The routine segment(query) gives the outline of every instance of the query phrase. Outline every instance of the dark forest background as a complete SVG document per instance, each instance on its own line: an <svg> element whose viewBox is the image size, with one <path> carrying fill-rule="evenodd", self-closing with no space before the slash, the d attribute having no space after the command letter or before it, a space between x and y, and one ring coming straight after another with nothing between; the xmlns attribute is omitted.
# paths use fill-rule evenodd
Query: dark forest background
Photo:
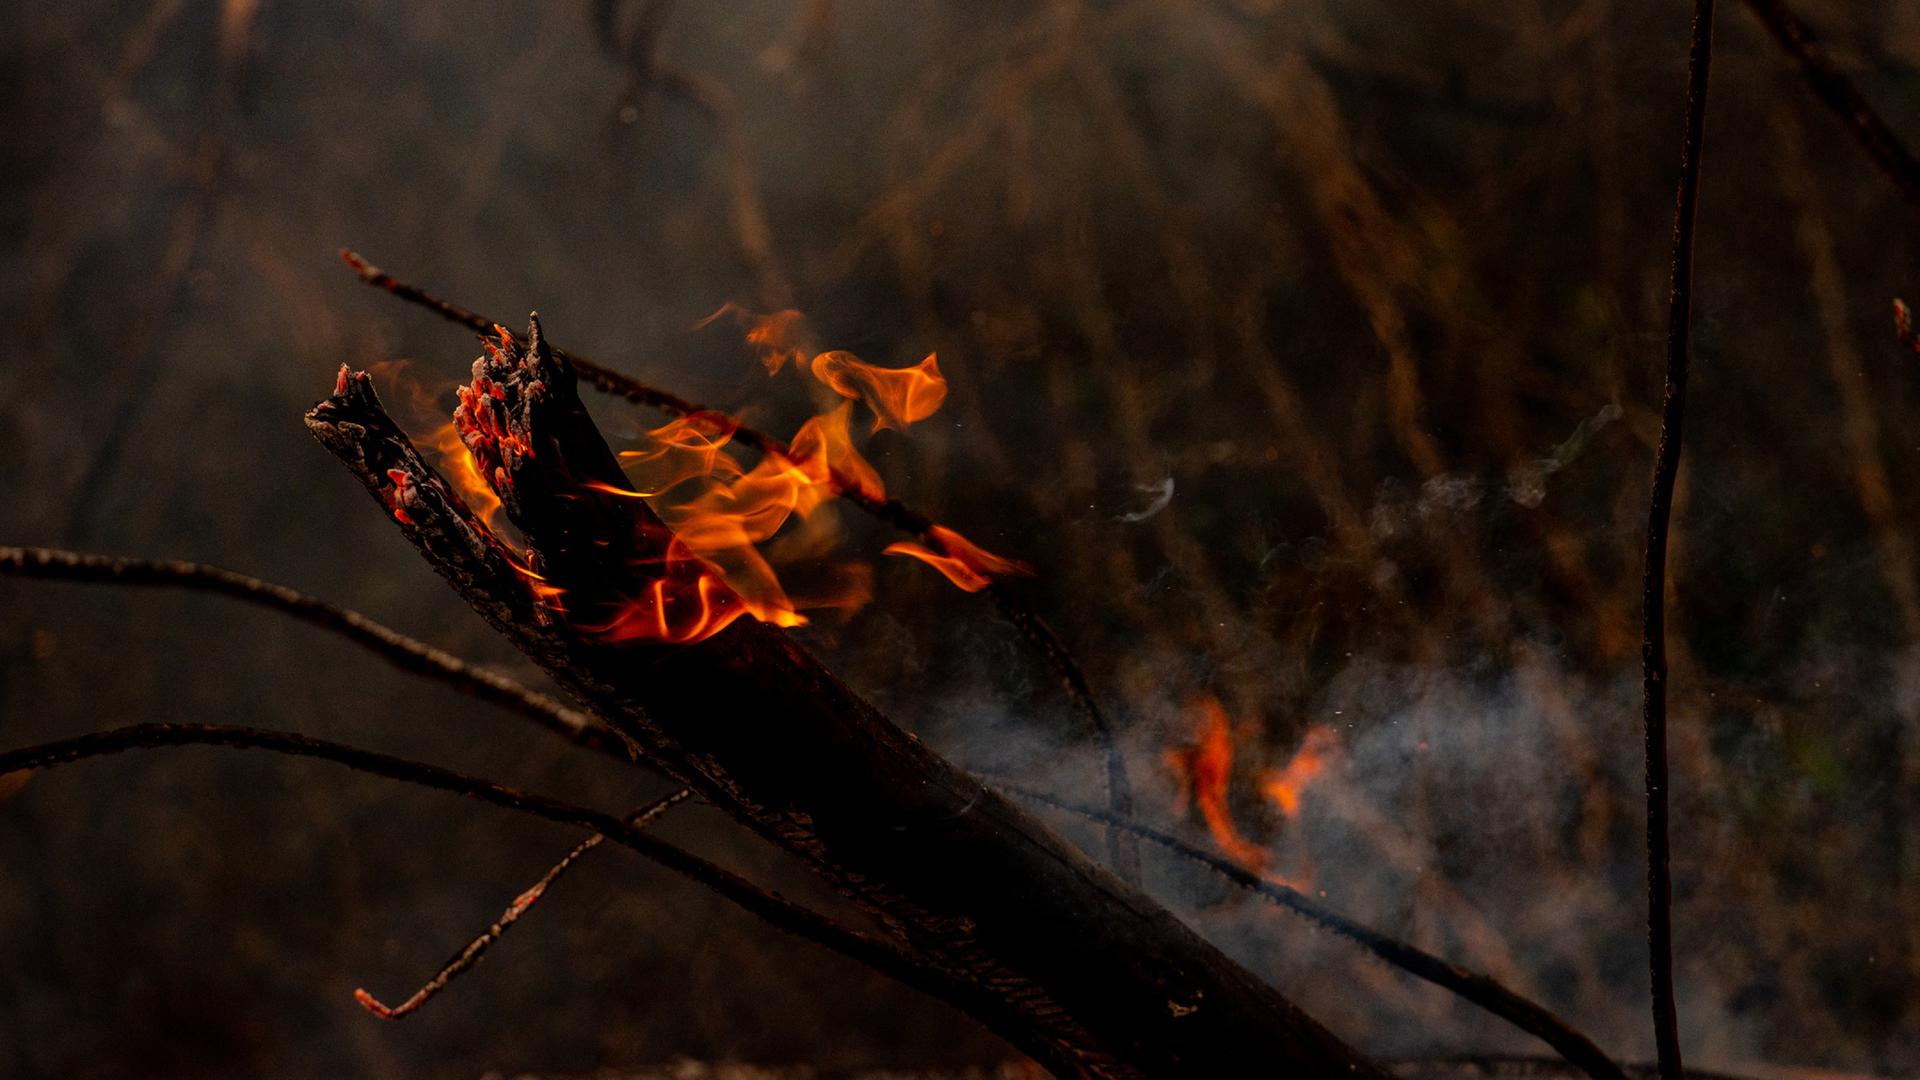
<svg viewBox="0 0 1920 1080"><path fill-rule="evenodd" d="M1073 0L782 0L670 5L649 49L639 4L10 0L1 37L0 540L204 560L295 585L532 680L538 677L437 580L299 422L342 361L391 373L389 398L443 398L477 350L470 336L357 284L338 247L516 325L533 308L561 344L787 435L814 407L800 381L769 378L717 306L804 310L824 343L893 367L937 350L953 392L938 418L866 444L892 491L1039 571L1035 593L1122 724L1144 815L1204 842L1166 753L1195 740L1194 700L1212 695L1238 725L1235 820L1341 910L1507 980L1630 1058L1646 1058L1636 595L1657 398L1688 7L1645 0ZM1743 7L1722 2L1699 230L1694 389L1672 564L1677 976L1690 1064L1920 1072L1920 586L1915 569L1920 359L1895 340L1889 300L1920 292L1916 220ZM368 1018L350 991L402 996L570 845L568 831L318 765L263 756L171 750L0 784L0 1074L11 1076L478 1076L490 1070L580 1073L688 1057L849 1068L995 1066L1013 1053L948 1009L778 933L622 852L600 852L449 994L400 1026ZM13 746L134 720L204 719L303 730L617 808L656 794L487 708L408 678L315 631L211 597L0 581L0 744ZM884 531L846 514L840 550L875 563L875 602L797 632L861 692L958 761L1068 793L1094 792L1100 766L1070 708L1012 630L917 564L879 557ZM1148 887L1359 1047L1382 1056L1535 1050L1523 1036L1183 866L1149 857ZM1801 0L1838 61L1899 132L1920 137L1920 6ZM712 813L687 807L662 833L801 896L811 883ZM1255 780L1318 724L1339 735L1341 755L1289 821L1261 801ZM658 418L600 401L608 431L638 433Z"/></svg>

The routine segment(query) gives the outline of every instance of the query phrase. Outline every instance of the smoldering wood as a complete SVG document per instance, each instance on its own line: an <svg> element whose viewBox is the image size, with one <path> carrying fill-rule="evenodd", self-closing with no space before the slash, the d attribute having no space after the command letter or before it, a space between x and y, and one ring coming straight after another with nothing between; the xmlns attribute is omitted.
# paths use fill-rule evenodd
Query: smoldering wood
<svg viewBox="0 0 1920 1080"><path fill-rule="evenodd" d="M308 427L363 483L424 557L483 617L593 711L638 742L671 775L810 866L934 968L990 995L1019 1019L1013 1040L1058 1074L1106 1077L1185 1075L1387 1075L1147 897L1092 861L1045 826L893 725L783 633L744 617L705 641L685 645L610 644L573 629L570 621L603 618L649 586L671 535L643 502L590 490L588 483L623 488L627 479L578 398L574 370L542 342L535 321L526 348L508 338L474 367L496 436L467 442L525 540L527 565L566 597L564 618L543 606L513 568L509 554L385 414L366 374L343 371L332 396L308 413Z"/></svg>

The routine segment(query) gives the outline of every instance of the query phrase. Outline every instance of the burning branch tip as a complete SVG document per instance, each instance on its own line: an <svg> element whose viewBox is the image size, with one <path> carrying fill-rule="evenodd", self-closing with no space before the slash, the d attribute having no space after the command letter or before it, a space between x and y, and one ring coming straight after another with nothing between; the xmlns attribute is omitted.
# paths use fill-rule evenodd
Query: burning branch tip
<svg viewBox="0 0 1920 1080"><path fill-rule="evenodd" d="M392 1008L380 1002L364 988L356 988L353 994L354 1000L370 1014L380 1019L390 1021L399 1019L402 1015Z"/></svg>
<svg viewBox="0 0 1920 1080"><path fill-rule="evenodd" d="M388 277L385 273L349 248L341 247L338 252L341 259L365 282L372 284L378 284Z"/></svg>
<svg viewBox="0 0 1920 1080"><path fill-rule="evenodd" d="M1910 350L1920 353L1920 335L1916 335L1913 325L1911 308L1901 299L1895 298L1892 302L1896 333L1901 344Z"/></svg>

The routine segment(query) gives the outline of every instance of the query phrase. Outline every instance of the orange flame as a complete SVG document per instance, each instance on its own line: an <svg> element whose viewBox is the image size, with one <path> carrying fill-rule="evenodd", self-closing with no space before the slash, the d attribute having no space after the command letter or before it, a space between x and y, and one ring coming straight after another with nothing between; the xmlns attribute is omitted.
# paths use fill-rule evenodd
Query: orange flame
<svg viewBox="0 0 1920 1080"><path fill-rule="evenodd" d="M912 542L895 542L884 549L885 554L904 555L921 560L945 575L956 587L968 592L977 592L989 586L995 577L1011 575L1031 575L1034 571L1028 564L998 556L986 551L952 530L935 524L927 536L939 544L943 551L936 552L921 544Z"/></svg>
<svg viewBox="0 0 1920 1080"><path fill-rule="evenodd" d="M496 534L493 538L498 545L510 567L526 581L530 590L540 602L556 612L565 611L560 602L565 590L550 583L546 577L530 567L528 557Z"/></svg>
<svg viewBox="0 0 1920 1080"><path fill-rule="evenodd" d="M873 432L888 428L904 431L908 425L933 415L945 401L947 385L933 353L914 366L892 370L867 363L848 351L838 350L814 352L811 347L813 337L803 313L791 308L759 316L729 302L696 325L703 327L730 313L747 326L746 337L770 375L778 374L791 362L846 398L863 402L875 415Z"/></svg>
<svg viewBox="0 0 1920 1080"><path fill-rule="evenodd" d="M584 625L580 628L614 642L641 639L673 644L689 644L715 635L749 611L746 602L676 540L670 542L663 574L650 583L639 597L629 601L609 622L598 626ZM798 625L796 621L782 621L782 612L771 612L764 618L779 625ZM783 614L800 622L805 621L789 611Z"/></svg>
<svg viewBox="0 0 1920 1080"><path fill-rule="evenodd" d="M790 360L849 400L803 424L784 451L768 452L749 470L727 452L739 424L720 414L704 413L678 418L647 433L642 446L619 454L627 485L585 481L582 489L613 497L646 500L672 535L653 547L648 582L596 626L575 621L576 628L615 641L641 639L684 644L711 637L745 614L785 628L807 623L801 609L857 610L871 597L871 569L838 566L797 603L762 550L792 519L806 520L837 494L884 501L885 488L877 472L855 447L849 430L856 401L875 413L874 429L901 429L936 412L946 397L946 384L933 354L911 368L885 370L838 351L808 355L805 316L791 309L756 317L729 303L701 324L731 313L748 325L747 336L770 373L780 372ZM504 390L479 372L460 390L456 419L432 436L447 475L491 532L509 479L502 463L533 455L504 419ZM926 560L964 591L983 590L996 576L1033 572L1024 564L989 553L951 530L934 526L921 543L901 543L885 550ZM529 556L495 536L513 567L544 606L559 613L564 592L533 569ZM795 544L792 532L776 549L817 561L825 532ZM498 342L482 339L495 362L506 362L518 345L505 329L497 329Z"/></svg>
<svg viewBox="0 0 1920 1080"><path fill-rule="evenodd" d="M947 383L939 369L936 355L930 354L916 366L898 369L883 368L863 362L850 353L836 350L820 353L813 358L810 369L814 377L847 398L863 401L875 416L873 431L888 429L903 431L912 423L930 416L940 408L947 396Z"/></svg>
<svg viewBox="0 0 1920 1080"><path fill-rule="evenodd" d="M1292 818L1298 814L1302 795L1310 782L1323 773L1340 750L1338 738L1330 728L1316 726L1308 730L1300 746L1286 765L1269 773L1262 783L1262 792L1277 805L1283 817Z"/></svg>
<svg viewBox="0 0 1920 1080"><path fill-rule="evenodd" d="M443 472L472 510L489 529L493 529L502 504L493 488L483 476L469 449L463 441L454 423L449 421L432 433L431 444L436 453Z"/></svg>
<svg viewBox="0 0 1920 1080"><path fill-rule="evenodd" d="M709 416L680 419L649 433L647 448L621 454L634 488L591 487L617 496L647 498L672 533L661 575L605 625L584 628L613 640L648 639L685 644L714 635L744 614L786 628L808 622L782 584L769 559L758 549L794 518L806 519L836 494L836 477L879 499L885 495L878 473L853 448L849 430L852 402L805 423L790 444L790 454L767 454L750 471L722 451L733 429ZM806 607L851 611L863 605L870 594L865 574L841 574L843 586L806 599Z"/></svg>
<svg viewBox="0 0 1920 1080"><path fill-rule="evenodd" d="M1195 745L1167 751L1166 762L1184 781L1187 796L1201 815L1215 843L1235 861L1259 873L1267 862L1267 851L1243 837L1232 820L1228 798L1233 762L1233 735L1227 715L1217 699L1207 696L1196 700L1190 708L1200 715L1203 727Z"/></svg>

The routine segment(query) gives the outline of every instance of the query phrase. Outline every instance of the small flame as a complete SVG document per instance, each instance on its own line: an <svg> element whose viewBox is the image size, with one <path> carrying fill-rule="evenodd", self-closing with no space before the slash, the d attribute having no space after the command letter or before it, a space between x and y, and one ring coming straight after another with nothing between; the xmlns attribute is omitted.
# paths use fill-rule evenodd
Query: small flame
<svg viewBox="0 0 1920 1080"><path fill-rule="evenodd" d="M431 444L438 457L441 470L473 511L490 530L494 529L497 516L503 506L492 487L481 473L478 465L453 422L449 421L431 434Z"/></svg>
<svg viewBox="0 0 1920 1080"><path fill-rule="evenodd" d="M1256 872L1263 871L1267 860L1267 851L1243 837L1232 820L1228 799L1233 763L1233 734L1228 716L1219 702L1210 695L1196 700L1190 708L1199 715L1203 727L1195 745L1167 751L1166 762L1184 781L1187 795L1200 814L1215 843L1235 861Z"/></svg>
<svg viewBox="0 0 1920 1080"><path fill-rule="evenodd" d="M560 600L565 590L550 583L547 578L532 568L528 557L496 534L492 538L503 553L509 566L525 580L536 599L553 611L564 612Z"/></svg>
<svg viewBox="0 0 1920 1080"><path fill-rule="evenodd" d="M936 525L931 527L928 538L939 544L942 550L938 553L921 544L912 542L896 542L883 549L886 554L904 555L921 560L945 575L956 587L968 592L977 592L989 586L995 577L1014 575L1031 575L1034 571L1028 564L998 556L984 550L951 529Z"/></svg>
<svg viewBox="0 0 1920 1080"><path fill-rule="evenodd" d="M864 402L875 415L872 431L887 429L904 431L908 425L933 415L942 405L947 395L947 384L939 369L936 354L930 354L916 366L898 369L883 368L863 362L850 353L836 350L818 354L812 360L810 369L814 377L845 397Z"/></svg>
<svg viewBox="0 0 1920 1080"><path fill-rule="evenodd" d="M807 346L810 335L804 314L796 309L786 309L760 316L733 302L727 302L694 325L696 329L704 328L725 316L732 316L747 327L746 340L755 347L769 375L776 375L791 361L797 366L804 364L810 351Z"/></svg>
<svg viewBox="0 0 1920 1080"><path fill-rule="evenodd" d="M1302 795L1310 783L1324 772L1340 749L1337 735L1329 728L1317 726L1308 730L1299 748L1284 766L1269 773L1262 783L1262 791L1278 808L1283 816L1290 819L1298 815Z"/></svg>
<svg viewBox="0 0 1920 1080"><path fill-rule="evenodd" d="M947 385L933 353L912 367L895 369L869 364L845 350L813 351L814 337L802 312L791 308L760 316L729 302L696 325L703 327L729 314L747 326L745 335L770 375L778 375L790 362L846 398L863 402L874 414L873 431L888 429L904 431L908 425L935 414L947 396Z"/></svg>
<svg viewBox="0 0 1920 1080"><path fill-rule="evenodd" d="M798 365L804 360L806 349L801 344L806 324L802 313L794 309L785 309L760 318L751 325L747 333L747 340L759 350L761 360L770 375L778 374L789 360Z"/></svg>

